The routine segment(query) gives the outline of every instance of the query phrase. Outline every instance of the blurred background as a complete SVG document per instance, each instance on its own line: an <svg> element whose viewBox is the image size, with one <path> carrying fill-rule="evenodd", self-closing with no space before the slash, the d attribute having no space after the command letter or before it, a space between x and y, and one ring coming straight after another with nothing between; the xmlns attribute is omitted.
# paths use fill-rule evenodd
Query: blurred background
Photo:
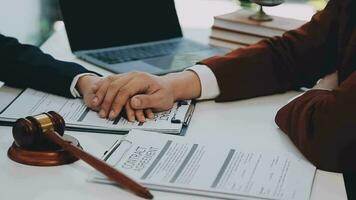
<svg viewBox="0 0 356 200"><path fill-rule="evenodd" d="M59 9L58 0L0 0L0 33L9 36L17 37L21 42L40 45L51 35L56 28L62 28L60 9ZM209 28L213 22L213 16L233 11L237 9L241 6L250 9L256 9L256 5L249 2L249 0L175 0L180 22L183 27L196 28ZM308 20L308 17L314 12L323 8L328 0L286 0L286 3L276 7L265 9L272 14L287 17L290 15L295 18Z"/></svg>

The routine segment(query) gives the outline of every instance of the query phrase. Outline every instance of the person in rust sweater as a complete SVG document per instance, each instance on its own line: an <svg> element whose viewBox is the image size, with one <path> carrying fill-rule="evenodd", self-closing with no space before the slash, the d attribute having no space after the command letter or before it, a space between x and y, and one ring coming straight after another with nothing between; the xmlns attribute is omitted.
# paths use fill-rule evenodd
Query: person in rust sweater
<svg viewBox="0 0 356 200"><path fill-rule="evenodd" d="M103 117L115 118L124 107L130 120L144 121L146 117L152 117L152 112L169 109L175 101L183 99L214 99L218 102L237 100L278 93L305 87L312 88L280 109L276 116L276 123L285 132L304 155L320 169L338 172L356 172L356 164L356 103L356 0L330 0L325 9L314 15L310 22L295 30L286 32L283 36L265 40L245 48L238 49L224 56L217 56L201 61L195 66L183 72L165 75L160 77L142 73L136 72L108 77L98 90L92 103L101 107L100 114Z"/></svg>

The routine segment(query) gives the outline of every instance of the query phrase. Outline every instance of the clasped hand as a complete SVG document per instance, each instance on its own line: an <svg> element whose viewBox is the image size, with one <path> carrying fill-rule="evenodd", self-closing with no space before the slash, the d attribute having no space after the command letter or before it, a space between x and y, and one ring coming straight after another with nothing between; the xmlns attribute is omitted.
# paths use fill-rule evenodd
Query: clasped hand
<svg viewBox="0 0 356 200"><path fill-rule="evenodd" d="M85 104L92 109L99 112L99 116L103 118L116 119L122 111L126 111L127 119L130 121L137 121L144 122L146 118L154 118L154 112L157 112L170 109L173 105L175 99L172 86L166 77L161 77L139 72L132 72L125 74L111 75L107 77L103 78L92 76L85 76L80 79L77 84L77 88L83 97Z"/></svg>
<svg viewBox="0 0 356 200"><path fill-rule="evenodd" d="M125 74L113 75L103 78L92 76L82 76L77 83L76 87L82 96L86 105L92 109L99 112L100 117L105 118L114 119L118 117L122 111L126 111L126 116L129 121L137 121L144 122L146 118L154 118L153 112L157 112L167 110L171 108L175 101L196 98L200 96L201 90L200 80L196 73L188 70L182 72L170 74L163 76L156 76L141 72L133 72ZM338 73L337 71L322 78L312 89L334 90L338 85Z"/></svg>

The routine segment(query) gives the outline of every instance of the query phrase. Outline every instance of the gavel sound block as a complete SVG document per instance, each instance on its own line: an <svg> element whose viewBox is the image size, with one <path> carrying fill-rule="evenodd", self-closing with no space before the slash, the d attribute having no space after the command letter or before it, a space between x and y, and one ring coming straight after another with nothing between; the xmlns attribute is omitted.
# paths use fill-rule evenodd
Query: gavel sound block
<svg viewBox="0 0 356 200"><path fill-rule="evenodd" d="M80 148L81 147L77 139L71 136L64 134L65 122L61 116L55 112L51 111L51 112L35 116L31 116L24 118L18 119L15 124L12 131L15 140L8 151L8 157L17 162L28 165L43 166L54 166L68 164L72 163L79 160L61 147L51 141L42 135L49 130L57 132L66 141Z"/></svg>
<svg viewBox="0 0 356 200"><path fill-rule="evenodd" d="M31 116L17 120L13 128L13 136L15 141L9 149L8 154L9 158L17 162L30 165L45 166L68 164L80 159L102 173L122 187L132 192L141 197L148 199L152 199L153 195L145 188L103 161L82 150L78 141L74 138L64 134L65 122L61 116L55 112L50 112L35 116Z"/></svg>

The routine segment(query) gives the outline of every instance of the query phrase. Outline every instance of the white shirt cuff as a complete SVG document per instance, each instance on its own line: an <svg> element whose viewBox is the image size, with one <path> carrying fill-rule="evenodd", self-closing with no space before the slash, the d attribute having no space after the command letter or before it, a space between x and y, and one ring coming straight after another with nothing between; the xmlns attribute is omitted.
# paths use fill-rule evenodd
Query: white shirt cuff
<svg viewBox="0 0 356 200"><path fill-rule="evenodd" d="M200 80L201 88L201 96L197 99L200 100L209 99L213 99L217 97L220 93L220 91L217 80L214 74L210 68L204 65L195 65L191 67L186 70L190 70L196 73L198 76Z"/></svg>
<svg viewBox="0 0 356 200"><path fill-rule="evenodd" d="M76 90L76 85L80 77L81 78L83 76L88 75L97 76L99 76L93 73L81 73L83 74L79 74L74 77L72 82L70 86L70 91L73 97L76 98L80 98L81 96L77 89Z"/></svg>

